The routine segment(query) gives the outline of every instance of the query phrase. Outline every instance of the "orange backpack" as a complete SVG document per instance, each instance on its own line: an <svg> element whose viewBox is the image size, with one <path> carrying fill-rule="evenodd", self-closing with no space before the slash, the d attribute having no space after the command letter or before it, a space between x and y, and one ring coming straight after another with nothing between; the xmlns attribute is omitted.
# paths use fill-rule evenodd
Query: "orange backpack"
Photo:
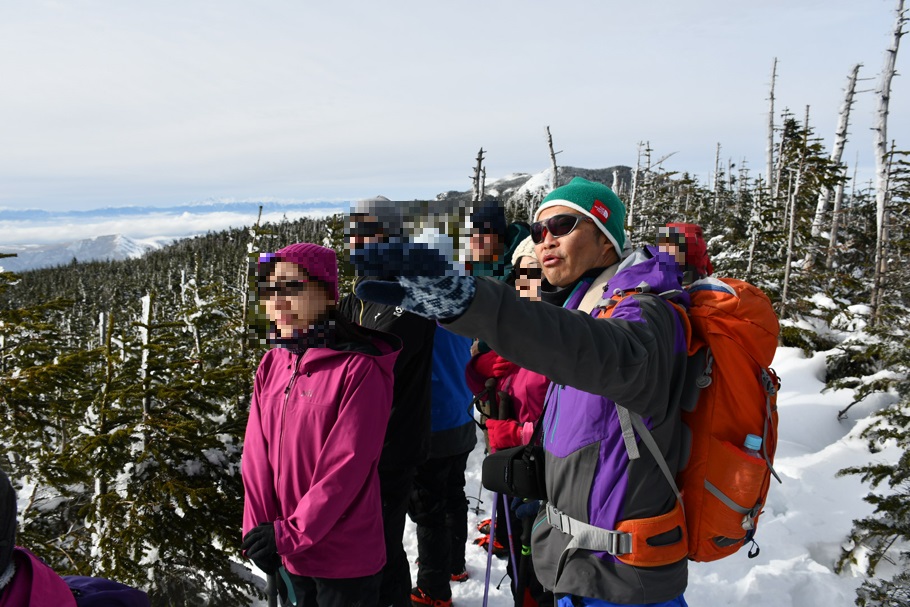
<svg viewBox="0 0 910 607"><path fill-rule="evenodd" d="M689 403L683 403L682 420L690 431L691 447L675 479L639 415L620 410L620 419L631 417L630 424L655 458L676 493L683 508L688 539L688 559L696 561L713 561L732 554L751 540L769 489L772 475L780 481L772 467L777 443L778 414L775 400L780 381L770 366L776 350L779 331L778 319L767 296L757 287L737 279L708 277L690 284L691 307L687 313L675 303L689 334L690 365L696 372L687 374L687 382L695 383L683 392L694 396ZM641 542L645 547L641 554L619 559L641 566L657 566L672 559ZM763 437L759 457L747 454L742 447L748 433ZM623 522L620 528L655 535L662 530L647 527L649 520ZM613 296L599 316L610 316L617 301L632 293L621 293ZM636 448L626 443L631 458ZM624 432L631 435L631 428L624 428ZM758 555L757 549L748 556Z"/></svg>
<svg viewBox="0 0 910 607"><path fill-rule="evenodd" d="M688 289L692 302L688 315L692 326L692 351L707 348L704 372L696 381L700 391L693 410L683 411L682 419L691 431L692 441L688 463L681 471L678 479L686 511L689 536L689 558L696 561L712 561L732 554L753 538L756 524L770 487L772 475L780 481L773 467L778 435L778 417L776 398L780 382L771 365L777 347L779 324L770 300L760 289L739 279L709 277L692 283ZM745 454L743 446L747 433L762 437L761 458Z"/></svg>

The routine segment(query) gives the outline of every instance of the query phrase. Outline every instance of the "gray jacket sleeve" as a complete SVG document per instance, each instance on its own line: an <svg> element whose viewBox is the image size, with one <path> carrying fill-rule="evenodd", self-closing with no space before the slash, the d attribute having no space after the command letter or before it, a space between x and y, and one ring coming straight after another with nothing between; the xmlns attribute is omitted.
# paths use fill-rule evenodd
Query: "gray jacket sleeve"
<svg viewBox="0 0 910 607"><path fill-rule="evenodd" d="M650 415L652 406L667 407L660 395L666 393L668 382L680 353L675 351L677 323L676 312L665 302L655 296L635 296L641 311L640 320L595 319L583 312L519 298L512 287L496 280L481 278L476 281L476 294L470 307L462 316L445 324L446 328L460 335L479 337L501 356L521 366L546 376L553 382L574 387L583 391L604 396L642 415Z"/></svg>

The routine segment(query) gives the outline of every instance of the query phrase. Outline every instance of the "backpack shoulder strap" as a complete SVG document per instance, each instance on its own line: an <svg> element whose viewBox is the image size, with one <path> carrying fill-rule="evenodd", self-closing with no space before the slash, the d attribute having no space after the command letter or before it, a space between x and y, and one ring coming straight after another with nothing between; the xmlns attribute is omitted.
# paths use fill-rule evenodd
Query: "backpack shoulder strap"
<svg viewBox="0 0 910 607"><path fill-rule="evenodd" d="M632 412L616 403L617 412L621 426L624 443L630 460L638 459L640 455L635 439L633 429L639 436L655 460L674 492L681 506L683 503L682 496L674 477L654 438L642 419L641 415Z"/></svg>

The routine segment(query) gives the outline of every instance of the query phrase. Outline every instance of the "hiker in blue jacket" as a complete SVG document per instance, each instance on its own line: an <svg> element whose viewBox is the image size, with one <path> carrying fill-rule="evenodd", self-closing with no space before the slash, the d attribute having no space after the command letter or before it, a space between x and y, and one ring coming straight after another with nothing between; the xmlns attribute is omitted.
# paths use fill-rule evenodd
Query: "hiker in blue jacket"
<svg viewBox="0 0 910 607"><path fill-rule="evenodd" d="M397 264L389 264L393 247L367 247L352 261L362 269L382 267L386 275L396 274L397 282L369 282L358 285L358 294L366 299L391 303L436 320L455 333L480 337L506 359L550 378L554 385L547 400L543 426L547 502L537 515L532 540L533 565L542 584L556 593L559 607L631 605L686 606L683 595L687 582L687 547L684 536L685 521L676 494L648 448L639 448L633 419L643 422L674 476L679 469L683 444L680 408L687 364L687 350L682 318L667 299L646 294L673 291L677 304L688 306L688 294L680 288L681 272L672 257L660 251L652 257L635 255L619 264L625 242L623 203L607 186L578 178L550 193L538 209L530 230L549 290L560 295L562 307L521 300L507 284L486 278L443 276L445 265L438 254L414 252ZM615 291L636 293L618 302L607 319L598 310Z"/></svg>
<svg viewBox="0 0 910 607"><path fill-rule="evenodd" d="M452 604L450 581L462 582L468 579L465 561L465 546L467 539L467 501L464 489L467 460L476 443L476 426L470 412L472 396L465 379L465 367L470 358L471 338L456 335L439 326L435 333L432 356L431 401L431 434L428 460L417 468L409 506L409 515L416 524L418 551L418 569L416 585L411 592L411 604L444 607ZM427 231L414 241L425 243L442 252L450 262L454 258L453 245L449 237L436 231Z"/></svg>

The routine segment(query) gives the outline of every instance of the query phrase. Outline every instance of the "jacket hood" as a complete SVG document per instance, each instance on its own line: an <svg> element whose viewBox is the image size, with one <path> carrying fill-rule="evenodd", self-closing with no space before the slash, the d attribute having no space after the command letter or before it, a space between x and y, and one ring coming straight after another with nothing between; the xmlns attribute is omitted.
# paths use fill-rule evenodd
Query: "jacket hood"
<svg viewBox="0 0 910 607"><path fill-rule="evenodd" d="M687 223L668 223L666 227L669 236L669 232L675 232L684 238L685 264L684 272L691 273L692 281L713 274L713 266L708 255L707 246L701 227L695 224Z"/></svg>
<svg viewBox="0 0 910 607"><path fill-rule="evenodd" d="M373 358L378 362L384 373L391 376L397 355L402 350L402 344L399 338L391 334L381 331L358 326L357 329L368 336L372 345L378 353L367 352L361 349L354 349L346 348L340 343L332 347L312 347L305 350L307 357L310 361L329 359L333 357L348 357L352 352ZM289 359L299 353L283 349Z"/></svg>
<svg viewBox="0 0 910 607"><path fill-rule="evenodd" d="M401 206L397 203L383 196L377 196L372 198L364 199L355 202L350 211L350 216L363 215L376 217L380 222L384 224L385 234L390 237L401 237L404 233L404 218L402 214Z"/></svg>
<svg viewBox="0 0 910 607"><path fill-rule="evenodd" d="M688 294L682 289L682 268L671 255L660 251L656 246L650 246L634 251L624 260L616 274L610 279L605 293L607 297L619 291L624 292L632 291L649 292L657 294L675 291L680 292L668 298L687 307L690 301Z"/></svg>
<svg viewBox="0 0 910 607"><path fill-rule="evenodd" d="M451 268L446 274L451 275L463 276L467 273L463 265L457 261L453 239L435 228L427 228L417 235L413 237L412 242L416 244L425 244L431 249L435 249L444 258Z"/></svg>

